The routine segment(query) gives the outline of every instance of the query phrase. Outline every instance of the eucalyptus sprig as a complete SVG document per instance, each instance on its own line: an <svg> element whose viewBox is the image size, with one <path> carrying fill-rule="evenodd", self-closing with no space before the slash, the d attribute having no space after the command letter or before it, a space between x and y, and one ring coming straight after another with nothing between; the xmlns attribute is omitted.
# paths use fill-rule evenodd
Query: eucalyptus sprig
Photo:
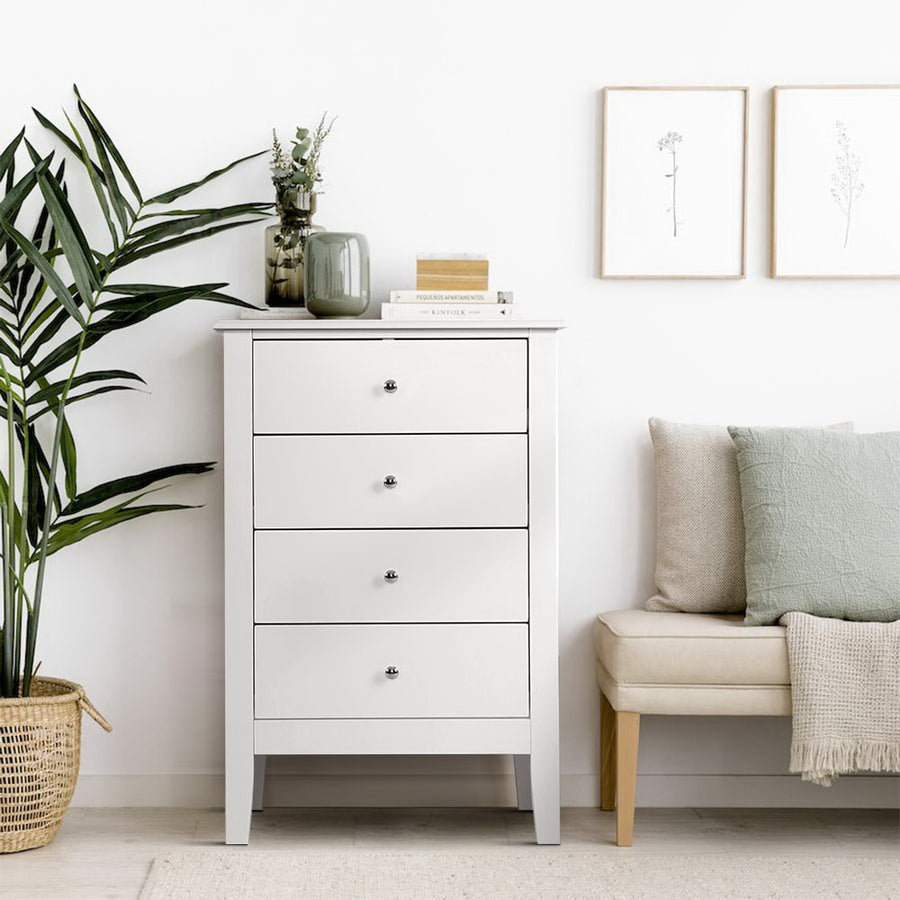
<svg viewBox="0 0 900 900"><path fill-rule="evenodd" d="M327 120L327 112L323 114L313 133L307 128L297 126L290 153L285 151L274 128L271 169L277 197L280 203L291 194L304 193L318 193L315 186L323 180L319 162L324 142L331 132L335 119Z"/></svg>

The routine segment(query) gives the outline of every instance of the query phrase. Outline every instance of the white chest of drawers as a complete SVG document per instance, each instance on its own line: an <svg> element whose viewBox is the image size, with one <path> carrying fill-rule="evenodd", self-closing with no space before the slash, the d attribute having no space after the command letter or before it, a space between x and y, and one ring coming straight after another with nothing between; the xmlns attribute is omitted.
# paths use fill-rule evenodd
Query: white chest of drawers
<svg viewBox="0 0 900 900"><path fill-rule="evenodd" d="M267 754L512 754L520 808L534 810L537 843L559 843L556 447L556 324L520 321L423 324L372 320L241 320L220 323L225 349L225 492L226 843L248 843L251 809L260 807Z"/></svg>

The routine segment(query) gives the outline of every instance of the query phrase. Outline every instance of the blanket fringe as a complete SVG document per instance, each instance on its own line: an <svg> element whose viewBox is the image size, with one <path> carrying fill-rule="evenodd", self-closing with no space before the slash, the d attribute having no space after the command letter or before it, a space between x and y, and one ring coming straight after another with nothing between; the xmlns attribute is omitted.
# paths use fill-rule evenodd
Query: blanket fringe
<svg viewBox="0 0 900 900"><path fill-rule="evenodd" d="M791 750L790 772L802 774L802 779L827 787L840 774L849 774L857 772L900 772L900 741L855 740L833 741L794 741Z"/></svg>

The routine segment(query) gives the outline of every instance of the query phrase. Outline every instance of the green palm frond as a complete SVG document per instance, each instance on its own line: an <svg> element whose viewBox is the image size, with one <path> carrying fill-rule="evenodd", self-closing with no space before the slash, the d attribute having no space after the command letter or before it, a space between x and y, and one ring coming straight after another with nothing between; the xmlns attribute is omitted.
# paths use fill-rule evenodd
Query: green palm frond
<svg viewBox="0 0 900 900"><path fill-rule="evenodd" d="M261 153L251 154L220 167L200 179L150 195L142 190L118 146L75 86L76 112L59 124L35 109L36 120L85 178L106 228L106 246L91 246L69 194L65 159L56 159L57 150L44 155L19 132L0 152L0 418L6 423L7 463L0 470L0 556L2 560L3 605L0 632L0 697L16 695L20 681L27 696L35 667L34 657L47 558L62 549L115 526L156 513L191 508L180 503L138 503L145 494L176 478L210 472L214 463L179 463L125 476L85 489L79 486L77 444L67 416L70 406L110 392L139 389L144 379L124 367L81 371L82 355L105 337L193 299L243 306L251 305L222 291L226 283L215 281L181 286L138 282L124 274L129 265L258 221L270 213L272 203L246 202L215 208L166 208ZM27 211L34 223L22 224Z"/></svg>

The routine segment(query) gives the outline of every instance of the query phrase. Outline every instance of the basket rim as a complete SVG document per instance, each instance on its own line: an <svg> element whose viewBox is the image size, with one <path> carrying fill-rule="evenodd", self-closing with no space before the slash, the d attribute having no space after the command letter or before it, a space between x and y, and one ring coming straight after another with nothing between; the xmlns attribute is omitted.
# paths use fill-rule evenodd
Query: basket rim
<svg viewBox="0 0 900 900"><path fill-rule="evenodd" d="M57 693L39 696L0 698L0 709L13 706L41 706L82 701L84 697L83 688L78 684L64 679L42 676L33 678L33 683L39 682L45 685L51 685L62 689Z"/></svg>

